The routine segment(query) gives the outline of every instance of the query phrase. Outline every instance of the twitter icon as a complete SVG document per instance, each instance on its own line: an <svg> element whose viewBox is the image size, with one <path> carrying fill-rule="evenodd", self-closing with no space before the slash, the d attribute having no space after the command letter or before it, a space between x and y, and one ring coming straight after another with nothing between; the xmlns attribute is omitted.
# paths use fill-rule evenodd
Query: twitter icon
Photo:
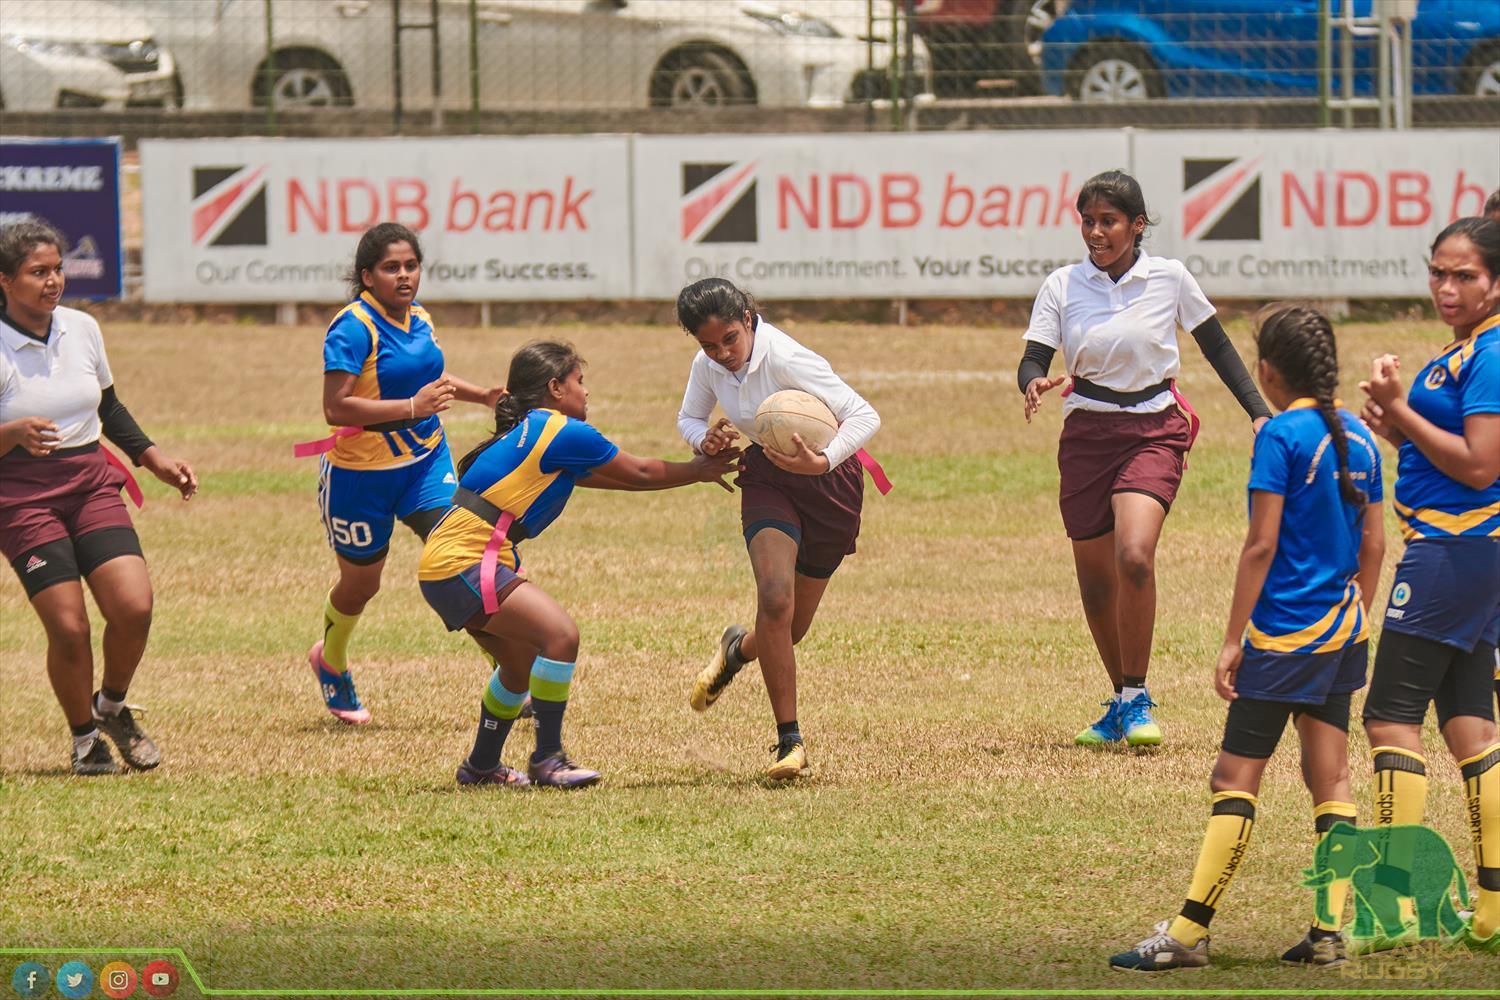
<svg viewBox="0 0 1500 1000"><path fill-rule="evenodd" d="M71 1000L78 1000L89 995L94 985L93 971L84 963L77 961L69 961L61 966L56 975L56 986L60 993Z"/></svg>

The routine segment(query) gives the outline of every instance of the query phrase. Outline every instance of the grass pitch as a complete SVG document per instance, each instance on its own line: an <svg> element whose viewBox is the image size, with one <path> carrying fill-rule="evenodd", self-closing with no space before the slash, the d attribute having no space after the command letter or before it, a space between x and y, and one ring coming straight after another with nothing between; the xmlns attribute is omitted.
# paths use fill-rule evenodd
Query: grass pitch
<svg viewBox="0 0 1500 1000"><path fill-rule="evenodd" d="M524 546L529 575L573 612L584 638L565 737L574 757L607 773L603 786L576 794L458 791L452 773L468 747L486 671L468 640L446 633L415 587L416 540L399 527L382 591L355 634L350 659L374 724L350 730L325 713L304 659L335 571L317 518L315 462L290 458L290 443L320 433L320 329L117 325L105 331L122 396L163 448L195 463L203 492L186 506L152 481L138 522L157 593L154 635L131 693L166 760L156 773L87 781L67 777L68 734L43 675L43 636L13 577L0 584L0 809L0 941L48 955L51 948L181 948L211 992L228 989L1045 989L1494 990L1496 960L1448 952L1319 972L1279 967L1274 957L1306 930L1313 898L1297 885L1314 840L1291 733L1267 773L1249 859L1215 922L1212 970L1146 979L1109 972L1104 964L1181 905L1208 811L1207 782L1225 712L1210 683L1245 518L1249 423L1188 342L1182 383L1205 421L1159 553L1160 607L1151 679L1167 741L1158 753L1092 752L1071 745L1108 690L1087 634L1055 500L1059 399L1028 428L1014 384L1018 330L787 325L874 403L885 425L871 446L897 485L888 498L869 491L860 550L840 571L799 654L802 722L816 776L788 788L759 781L774 732L759 675L749 669L706 716L687 709L688 685L727 622L753 616L753 595L733 498L710 486L640 496L582 490L547 535ZM683 455L674 420L694 344L668 327L442 330L451 369L481 384L500 378L513 348L537 336L571 338L590 361L591 421L632 453ZM1398 322L1340 329L1346 397L1375 353L1429 356L1445 333L1433 324ZM1430 820L1473 872L1456 770L1430 729ZM456 456L486 432L483 412L464 405L447 419ZM1368 749L1357 727L1351 745L1356 797L1368 817ZM505 759L529 752L530 734L518 727ZM1402 549L1391 523L1390 564Z"/></svg>

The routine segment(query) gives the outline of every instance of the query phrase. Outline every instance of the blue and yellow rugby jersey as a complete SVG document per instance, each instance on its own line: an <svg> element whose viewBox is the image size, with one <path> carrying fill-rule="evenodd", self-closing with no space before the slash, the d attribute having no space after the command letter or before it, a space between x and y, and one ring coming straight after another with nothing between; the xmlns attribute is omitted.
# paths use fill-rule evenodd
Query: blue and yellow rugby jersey
<svg viewBox="0 0 1500 1000"><path fill-rule="evenodd" d="M578 480L615 458L619 448L589 424L549 409L535 409L502 437L485 449L462 476L459 484L515 516L499 558L500 564L517 569L516 543L539 535L562 511ZM463 507L452 507L429 535L419 563L418 580L439 580L454 576L480 561L493 529L485 521Z"/></svg>
<svg viewBox="0 0 1500 1000"><path fill-rule="evenodd" d="M1311 399L1298 399L1264 426L1255 439L1248 490L1280 494L1284 500L1277 550L1245 633L1246 647L1279 653L1323 653L1342 649L1367 638L1365 616L1357 579L1364 508L1343 501L1337 479L1337 460L1325 422ZM1342 407L1337 411L1347 433L1350 471L1356 486L1366 493L1369 504L1383 499L1380 456L1368 428Z"/></svg>
<svg viewBox="0 0 1500 1000"><path fill-rule="evenodd" d="M431 318L425 309L413 302L405 323L393 322L373 296L366 291L337 314L324 337L324 372L347 372L357 376L352 395L359 398L380 400L407 399L444 373L444 356L436 341ZM354 470L390 469L408 465L428 455L443 439L443 428L438 415L432 415L407 428L368 431L339 439L326 459L335 467Z"/></svg>
<svg viewBox="0 0 1500 1000"><path fill-rule="evenodd" d="M1408 404L1421 416L1443 430L1462 436L1465 416L1500 413L1500 315L1483 322L1470 337L1445 349L1418 373L1408 394ZM1471 489L1442 473L1414 444L1407 442L1400 446L1394 506L1407 539L1464 536L1500 536L1500 478L1482 490Z"/></svg>

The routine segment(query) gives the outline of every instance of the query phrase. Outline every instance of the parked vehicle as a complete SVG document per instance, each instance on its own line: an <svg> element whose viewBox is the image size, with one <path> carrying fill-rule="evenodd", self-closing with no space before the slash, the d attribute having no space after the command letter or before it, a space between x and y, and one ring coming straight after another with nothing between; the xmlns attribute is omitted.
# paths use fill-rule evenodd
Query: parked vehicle
<svg viewBox="0 0 1500 1000"><path fill-rule="evenodd" d="M1157 97L1210 99L1315 96L1319 90L1319 2L1342 6L1340 0L1076 0L1043 36L1043 78L1047 92L1091 102L1131 101ZM1412 26L1412 86L1415 94L1456 94L1500 97L1500 0L1420 0ZM1374 93L1377 61L1376 38L1360 37L1355 45L1356 92ZM1355 15L1370 15L1372 0L1354 0ZM1333 45L1332 57L1338 59L1339 45Z"/></svg>
<svg viewBox="0 0 1500 1000"><path fill-rule="evenodd" d="M830 107L886 94L890 45L860 39L866 23L866 0L812 0L800 6L742 0L480 0L438 0L440 105L453 111L470 107L470 16L474 16L480 107L493 110L573 110L648 107L716 107L740 103L774 107ZM394 106L393 0L272 0L274 60L266 59L265 4L260 0L127 0L147 16L177 55L187 107L206 109L263 107L273 95L278 108L336 107L387 108ZM433 106L432 45L428 32L403 30L400 63L403 106L414 109ZM400 11L405 23L424 21L431 10L426 0L406 0ZM919 47L916 75L922 91L931 87L925 47ZM888 32L890 0L879 0Z"/></svg>
<svg viewBox="0 0 1500 1000"><path fill-rule="evenodd" d="M1009 84L996 92L1007 94L1028 94L1040 92L1039 74L1042 36L1067 5L1069 0L915 0L914 26L927 43L932 60L935 91L943 96L970 96L984 92L986 83Z"/></svg>
<svg viewBox="0 0 1500 1000"><path fill-rule="evenodd" d="M172 54L160 47L143 17L101 0L74 0L68 3L37 3L32 0L0 0L0 111L37 111L62 108L162 107L178 103Z"/></svg>

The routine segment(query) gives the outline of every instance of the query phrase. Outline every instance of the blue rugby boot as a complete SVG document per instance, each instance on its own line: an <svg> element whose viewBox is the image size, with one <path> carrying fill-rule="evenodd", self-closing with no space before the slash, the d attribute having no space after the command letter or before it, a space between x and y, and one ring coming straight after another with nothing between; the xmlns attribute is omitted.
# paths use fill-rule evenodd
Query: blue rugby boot
<svg viewBox="0 0 1500 1000"><path fill-rule="evenodd" d="M1125 731L1123 726L1121 713L1123 707L1120 699L1116 697L1102 703L1106 710L1100 719L1076 735L1075 744L1082 746L1101 746L1125 740Z"/></svg>
<svg viewBox="0 0 1500 1000"><path fill-rule="evenodd" d="M1162 741L1162 734L1150 711L1156 704L1144 691L1128 702L1122 704L1121 721L1127 745L1131 747L1152 747L1160 745Z"/></svg>
<svg viewBox="0 0 1500 1000"><path fill-rule="evenodd" d="M328 711L341 721L349 724L358 725L369 723L371 713L362 704L356 692L350 671L340 674L330 669L323 657L323 643L320 639L309 651L308 660L317 680Z"/></svg>

